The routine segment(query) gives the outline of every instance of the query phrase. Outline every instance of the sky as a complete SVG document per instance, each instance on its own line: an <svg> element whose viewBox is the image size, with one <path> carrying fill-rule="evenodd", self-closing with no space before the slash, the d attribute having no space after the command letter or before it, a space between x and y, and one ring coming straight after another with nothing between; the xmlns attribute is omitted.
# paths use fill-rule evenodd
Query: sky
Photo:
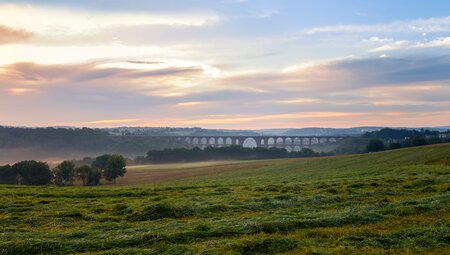
<svg viewBox="0 0 450 255"><path fill-rule="evenodd" d="M376 1L348 0L337 1L325 0L145 0L44 0L0 1L0 125L27 126L72 126L83 127L152 126L194 127L240 129L372 126L413 127L447 126L450 121L450 0L380 0Z"/></svg>

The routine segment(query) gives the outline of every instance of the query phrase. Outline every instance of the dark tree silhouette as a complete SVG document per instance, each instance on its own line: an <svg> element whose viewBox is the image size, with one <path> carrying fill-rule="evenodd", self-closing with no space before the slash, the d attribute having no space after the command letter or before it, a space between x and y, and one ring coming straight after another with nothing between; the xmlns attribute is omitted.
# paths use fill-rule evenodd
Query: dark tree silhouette
<svg viewBox="0 0 450 255"><path fill-rule="evenodd" d="M54 179L55 184L61 186L66 185L70 185L73 183L75 176L75 166L74 162L70 161L63 161L63 162L53 169Z"/></svg>
<svg viewBox="0 0 450 255"><path fill-rule="evenodd" d="M385 146L382 140L378 139L371 139L368 144L366 148L368 152L374 152L383 151L385 148Z"/></svg>
<svg viewBox="0 0 450 255"><path fill-rule="evenodd" d="M95 158L95 159L92 163L92 168L98 169L98 170L102 171L106 168L107 164L108 161L111 155L107 154L106 154L99 156Z"/></svg>
<svg viewBox="0 0 450 255"><path fill-rule="evenodd" d="M79 167L75 169L76 174L81 181L82 181L83 185L83 186L87 186L88 182L89 176L92 171L91 167L85 165L80 167Z"/></svg>
<svg viewBox="0 0 450 255"><path fill-rule="evenodd" d="M111 155L107 161L106 166L103 171L103 175L107 181L112 182L114 182L117 177L123 176L126 172L126 163L124 158L120 155Z"/></svg>
<svg viewBox="0 0 450 255"><path fill-rule="evenodd" d="M84 165L75 169L76 174L81 180L83 184L83 186L95 186L99 184L100 182L101 177L101 173L98 169L94 169L89 166Z"/></svg>
<svg viewBox="0 0 450 255"><path fill-rule="evenodd" d="M12 168L17 172L19 176L20 184L31 185L47 185L51 183L52 178L52 174L47 163L43 162L39 162L32 160L28 161L22 161L14 164Z"/></svg>
<svg viewBox="0 0 450 255"><path fill-rule="evenodd" d="M229 146L225 147L217 148L212 147L208 147L203 150L198 148L188 149L181 148L175 149L153 150L148 152L145 158L141 157L137 160L141 163L161 163L184 162L194 162L210 160L243 160L260 159L283 158L314 157L324 155L331 155L324 153L317 153L310 149L304 147L301 151L295 152L289 152L285 149L279 148L245 148L241 146Z"/></svg>
<svg viewBox="0 0 450 255"><path fill-rule="evenodd" d="M100 184L100 182L102 174L99 170L95 169L91 169L91 171L89 175L88 176L87 185L90 186L96 186Z"/></svg>
<svg viewBox="0 0 450 255"><path fill-rule="evenodd" d="M412 145L415 146L420 146L427 145L427 141L423 138L425 137L419 136L415 136L412 140Z"/></svg>
<svg viewBox="0 0 450 255"><path fill-rule="evenodd" d="M402 148L402 145L401 144L397 142L394 142L389 144L389 149L391 150L398 149Z"/></svg>
<svg viewBox="0 0 450 255"><path fill-rule="evenodd" d="M9 165L4 165L6 166L0 166L0 184L18 184L18 174L16 170Z"/></svg>

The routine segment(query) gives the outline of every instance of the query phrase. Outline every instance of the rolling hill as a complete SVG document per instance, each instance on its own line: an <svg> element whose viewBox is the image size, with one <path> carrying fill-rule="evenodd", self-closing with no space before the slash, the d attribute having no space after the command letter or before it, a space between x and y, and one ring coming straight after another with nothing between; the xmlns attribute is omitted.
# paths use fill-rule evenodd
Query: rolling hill
<svg viewBox="0 0 450 255"><path fill-rule="evenodd" d="M322 158L208 163L183 165L145 166L130 168L128 174L115 185L92 187L46 187L0 186L0 254L65 254L69 253L98 254L276 254L445 254L450 248L450 143L369 154Z"/></svg>

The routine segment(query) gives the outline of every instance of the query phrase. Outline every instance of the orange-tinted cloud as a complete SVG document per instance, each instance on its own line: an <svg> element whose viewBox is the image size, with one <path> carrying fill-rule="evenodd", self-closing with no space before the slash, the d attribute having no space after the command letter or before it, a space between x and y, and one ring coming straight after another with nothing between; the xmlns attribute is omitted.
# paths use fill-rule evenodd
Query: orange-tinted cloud
<svg viewBox="0 0 450 255"><path fill-rule="evenodd" d="M450 60L444 57L433 59L351 59L290 68L278 71L239 73L221 73L212 67L178 61L145 61L101 62L67 65L45 65L33 63L19 63L0 68L0 91L5 93L0 93L0 119L12 124L32 125L40 123L53 124L73 124L99 127L123 125L190 126L241 128L295 127L318 126L398 125L419 126L443 125L448 116L450 87L448 69ZM3 104L14 110L2 111Z"/></svg>
<svg viewBox="0 0 450 255"><path fill-rule="evenodd" d="M186 92L186 88L193 88L202 84L204 79L211 78L203 66L172 66L168 63L151 65L146 68L136 67L137 63L133 67L108 65L104 63L70 64L50 65L44 65L24 62L6 66L0 68L0 90L3 88L15 94L19 94L17 88L19 88L23 91L29 91L33 90L40 91L48 90L54 88L71 90L76 89L83 90L102 89L130 92L142 95L155 96L162 96L182 95Z"/></svg>
<svg viewBox="0 0 450 255"><path fill-rule="evenodd" d="M9 44L21 42L25 41L33 37L33 33L27 31L22 29L16 29L1 25L0 26L0 45L5 44Z"/></svg>

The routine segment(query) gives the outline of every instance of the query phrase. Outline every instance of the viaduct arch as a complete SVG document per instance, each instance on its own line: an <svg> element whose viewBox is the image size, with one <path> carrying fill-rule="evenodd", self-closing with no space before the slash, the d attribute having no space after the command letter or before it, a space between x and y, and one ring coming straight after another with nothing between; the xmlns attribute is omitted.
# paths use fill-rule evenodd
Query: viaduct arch
<svg viewBox="0 0 450 255"><path fill-rule="evenodd" d="M266 135L262 136L218 136L156 136L159 138L166 138L169 143L176 146L193 148L198 147L202 148L209 147L222 147L234 145L249 147L258 147L269 148L273 147L280 148L284 148L291 151L296 151L301 150L301 148L309 147L315 145L319 145L331 143L335 143L347 137L344 136L279 136L275 135L271 136Z"/></svg>

